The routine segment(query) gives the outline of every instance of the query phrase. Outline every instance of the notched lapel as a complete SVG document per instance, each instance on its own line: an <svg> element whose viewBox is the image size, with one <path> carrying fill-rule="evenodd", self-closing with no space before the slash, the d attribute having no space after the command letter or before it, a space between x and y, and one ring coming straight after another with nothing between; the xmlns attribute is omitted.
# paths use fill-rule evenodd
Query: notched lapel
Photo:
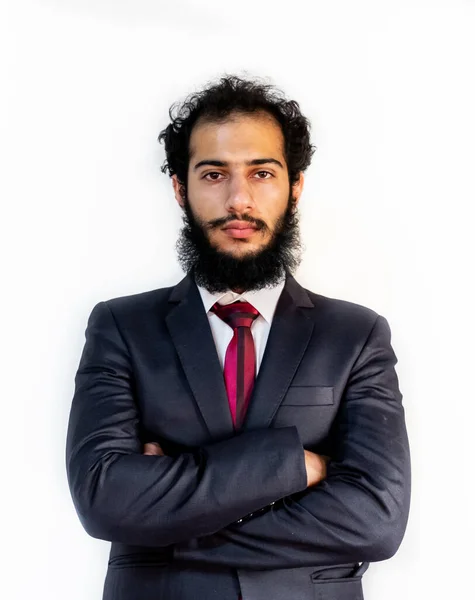
<svg viewBox="0 0 475 600"><path fill-rule="evenodd" d="M207 317L197 286L190 276L186 276L173 290L169 302L176 304L171 309L166 318L166 322L185 374L195 399L210 433L211 438L215 441L229 437L233 434L234 430L227 397L223 374Z"/></svg>
<svg viewBox="0 0 475 600"><path fill-rule="evenodd" d="M313 320L308 315L308 309L315 307L305 290L292 277L288 275L286 283L278 302L272 323L262 362L242 428L242 430L249 430L268 427L275 413L283 399L294 375L303 357L311 337L314 326Z"/></svg>

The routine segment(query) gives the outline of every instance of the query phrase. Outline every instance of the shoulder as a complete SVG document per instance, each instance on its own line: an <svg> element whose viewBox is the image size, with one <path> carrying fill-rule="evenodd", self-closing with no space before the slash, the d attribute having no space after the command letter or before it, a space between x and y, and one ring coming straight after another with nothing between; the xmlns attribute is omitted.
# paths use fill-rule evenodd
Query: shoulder
<svg viewBox="0 0 475 600"><path fill-rule="evenodd" d="M378 321L386 322L386 319L373 308L358 303L313 292L303 287L313 305L309 312L312 319L329 327L335 331L357 331L368 334L373 328Z"/></svg>
<svg viewBox="0 0 475 600"><path fill-rule="evenodd" d="M307 313L314 322L316 335L327 340L340 340L346 347L361 347L370 340L378 344L387 345L391 344L391 328L386 317L378 313L375 309L358 303L314 293L310 290L304 289L314 306Z"/></svg>
<svg viewBox="0 0 475 600"><path fill-rule="evenodd" d="M166 313L170 295L175 286L170 286L126 295L103 299L94 305L91 312L91 316L104 314L108 314L113 317L117 321L141 320L152 314L156 316Z"/></svg>
<svg viewBox="0 0 475 600"><path fill-rule="evenodd" d="M175 286L159 288L133 294L110 298L105 300L104 301L113 312L122 312L146 310L148 308L155 308L167 304L171 293Z"/></svg>

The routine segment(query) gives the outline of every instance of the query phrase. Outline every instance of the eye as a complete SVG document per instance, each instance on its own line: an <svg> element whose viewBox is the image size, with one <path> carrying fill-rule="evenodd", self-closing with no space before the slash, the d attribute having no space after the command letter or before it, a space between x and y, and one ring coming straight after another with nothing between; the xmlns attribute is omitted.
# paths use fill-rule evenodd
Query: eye
<svg viewBox="0 0 475 600"><path fill-rule="evenodd" d="M259 171L255 174L260 174L264 173L268 175L270 175L270 177L273 177L273 174L267 171L263 170ZM258 178L261 179L268 179L269 177L264 178L260 177Z"/></svg>
<svg viewBox="0 0 475 600"><path fill-rule="evenodd" d="M217 172L209 172L203 176L203 179L205 179L210 175L221 175L221 173ZM215 181L219 180L218 179L213 177L213 178L207 180Z"/></svg>

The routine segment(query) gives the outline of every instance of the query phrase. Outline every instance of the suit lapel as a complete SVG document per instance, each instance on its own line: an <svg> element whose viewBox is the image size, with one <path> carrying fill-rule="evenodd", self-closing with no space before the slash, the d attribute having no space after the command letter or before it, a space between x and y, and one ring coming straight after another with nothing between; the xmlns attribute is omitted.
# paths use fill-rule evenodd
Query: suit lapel
<svg viewBox="0 0 475 600"><path fill-rule="evenodd" d="M285 286L280 297L277 305L263 358L250 402L243 425L241 430L249 430L268 427L279 405L282 401L305 352L312 334L314 323L309 317L306 309L314 307L307 293L295 280L292 276L288 275Z"/></svg>
<svg viewBox="0 0 475 600"><path fill-rule="evenodd" d="M225 387L223 374L207 317L198 289L192 277L188 275L174 288L168 301L174 305L166 317L167 326L192 392L211 436L214 440L226 438L232 435L234 430Z"/></svg>
<svg viewBox="0 0 475 600"><path fill-rule="evenodd" d="M192 392L211 436L215 440L229 438L234 432L223 375L208 319L197 287L192 277L188 275L172 290L169 300L172 307L166 317L167 326ZM314 306L305 290L289 274L277 305L262 362L242 429L242 431L268 427L279 405L282 401L307 348L314 326L313 320L308 316L308 309Z"/></svg>

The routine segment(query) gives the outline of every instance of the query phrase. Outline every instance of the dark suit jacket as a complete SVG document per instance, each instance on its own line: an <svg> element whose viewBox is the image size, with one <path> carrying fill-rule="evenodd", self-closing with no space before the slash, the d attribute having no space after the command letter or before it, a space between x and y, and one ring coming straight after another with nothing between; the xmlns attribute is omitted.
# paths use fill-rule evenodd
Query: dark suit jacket
<svg viewBox="0 0 475 600"><path fill-rule="evenodd" d="M92 309L86 331L86 341L76 376L66 444L67 474L73 501L82 525L90 536L112 542L103 600L236 600L241 589L244 600L357 600L362 598L361 577L369 562L389 559L397 550L405 532L410 500L410 456L401 396L394 367L397 360L390 343L390 330L386 319L366 307L306 291L289 275L279 301L243 429L235 435L227 400L223 375L203 304L193 279L187 276L176 286L100 302ZM304 448L332 457L324 482L307 489ZM167 456L143 456L144 442L158 440Z"/></svg>

